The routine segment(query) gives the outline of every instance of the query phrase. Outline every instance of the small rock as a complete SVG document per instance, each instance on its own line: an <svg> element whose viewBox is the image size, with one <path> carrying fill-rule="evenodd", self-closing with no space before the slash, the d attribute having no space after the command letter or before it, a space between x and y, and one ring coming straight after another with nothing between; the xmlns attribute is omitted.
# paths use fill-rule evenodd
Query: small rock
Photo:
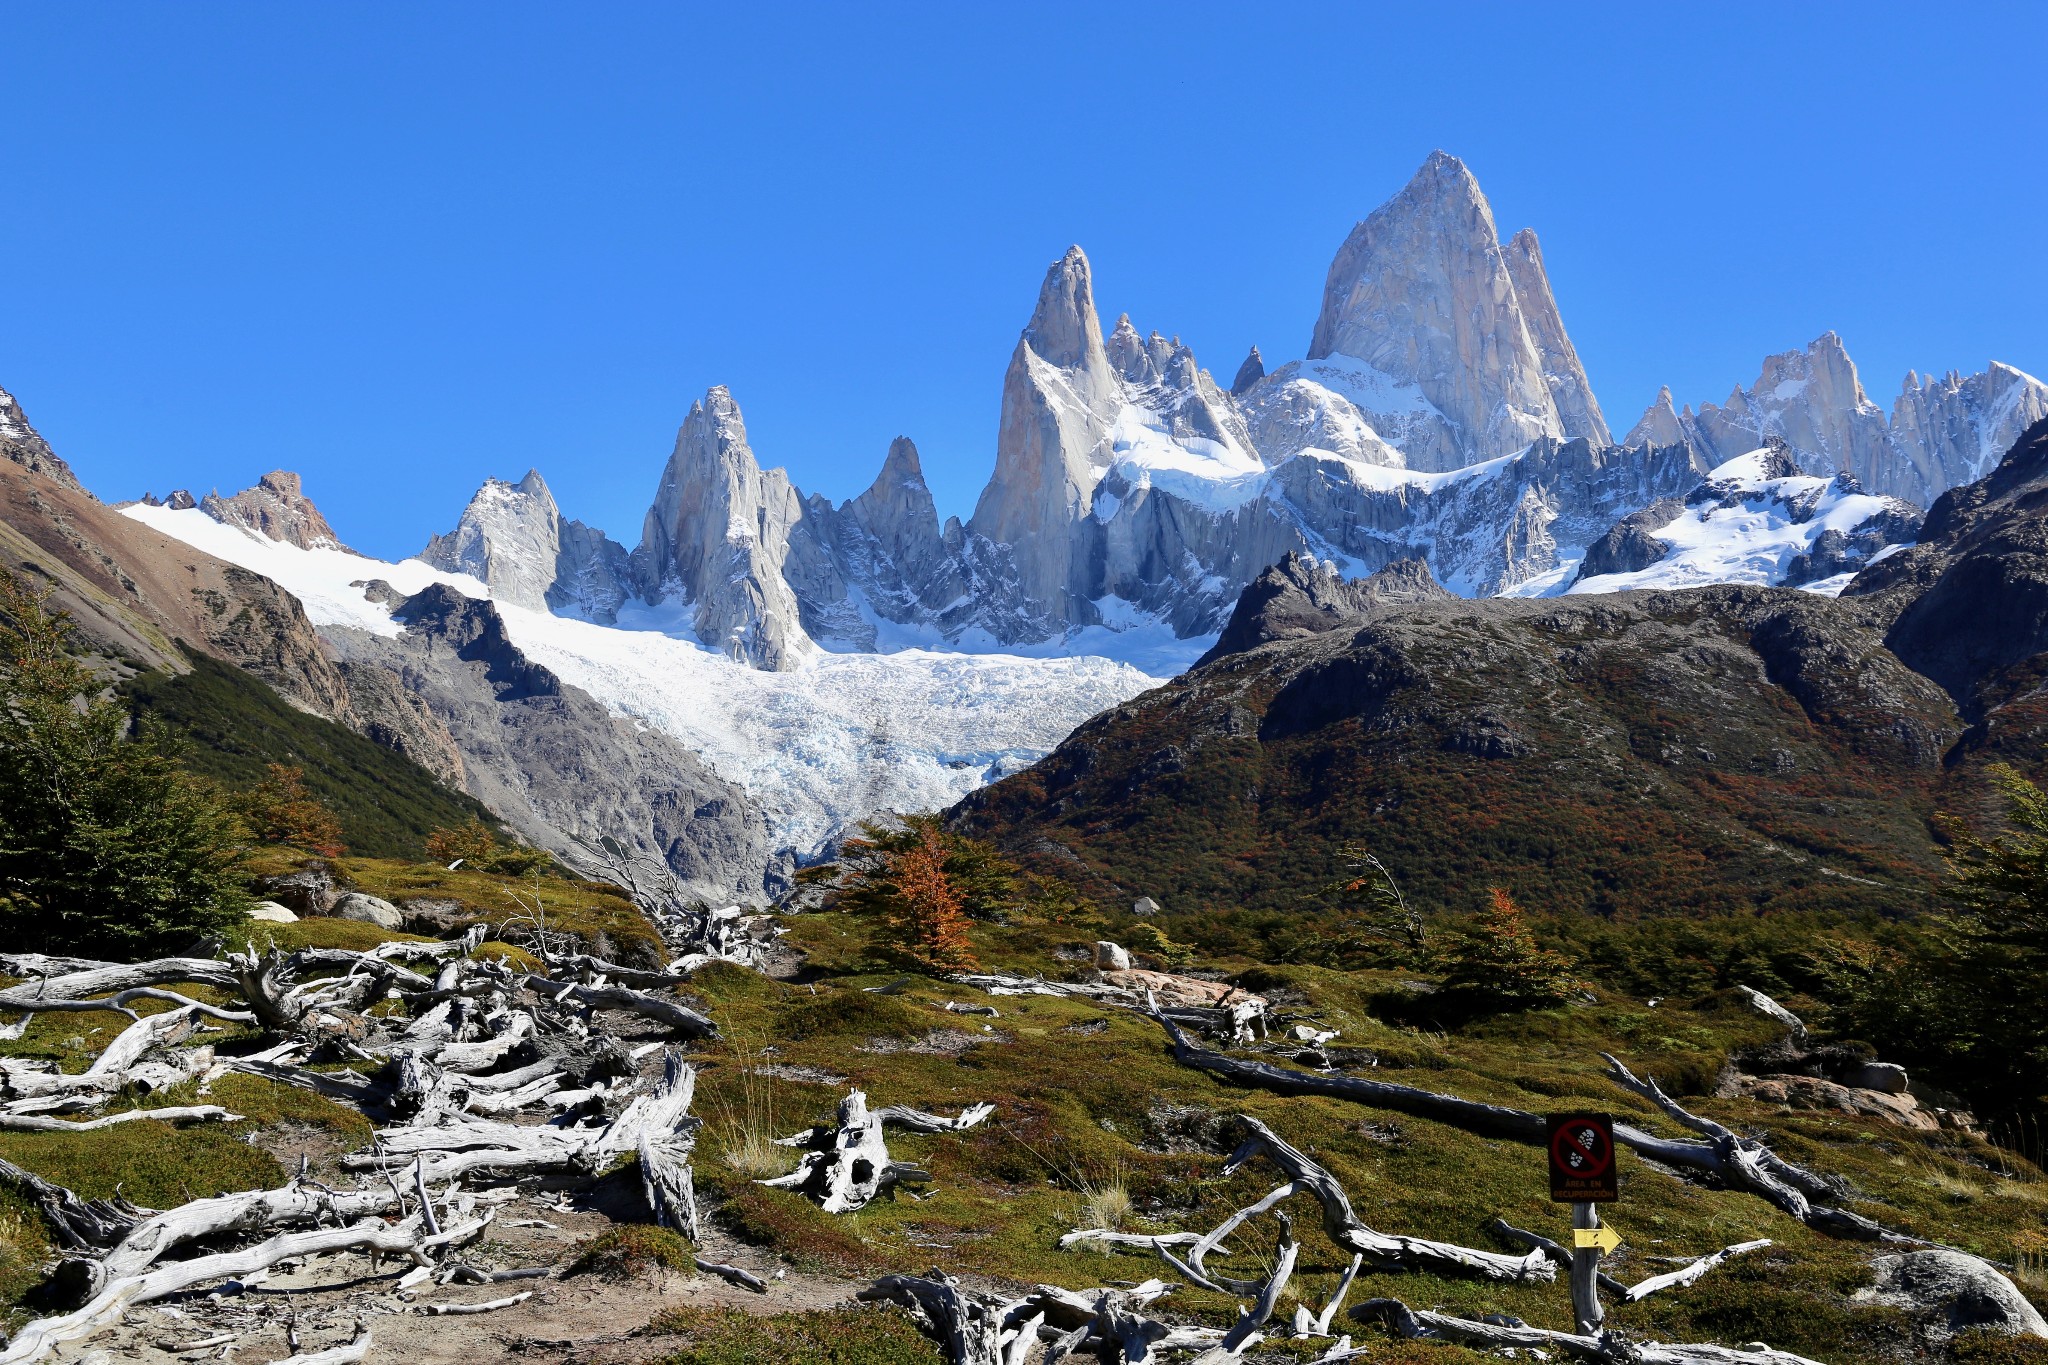
<svg viewBox="0 0 2048 1365"><path fill-rule="evenodd" d="M1875 1284L1855 1294L1856 1301L1900 1308L1929 1319L1930 1335L1942 1340L1964 1330L1981 1329L2007 1336L2048 1337L2048 1323L2009 1279L1989 1263L1964 1253L1948 1250L1924 1250L1875 1259Z"/></svg>
<svg viewBox="0 0 2048 1365"><path fill-rule="evenodd" d="M1098 941L1095 946L1095 965L1102 971L1129 971L1133 967L1128 951L1118 944L1107 941Z"/></svg>
<svg viewBox="0 0 2048 1365"><path fill-rule="evenodd" d="M380 927L393 930L403 930L405 917L393 904L380 898L359 892L350 892L339 897L333 904L328 913L339 918L376 924Z"/></svg>
<svg viewBox="0 0 2048 1365"><path fill-rule="evenodd" d="M1903 1067L1893 1063L1866 1062L1856 1072L1850 1083L1859 1088L1877 1091L1888 1094L1902 1094L1907 1092L1909 1084L1908 1074Z"/></svg>
<svg viewBox="0 0 2048 1365"><path fill-rule="evenodd" d="M273 900L262 900L254 903L249 911L249 919L256 921L279 923L295 923L300 917L287 907Z"/></svg>
<svg viewBox="0 0 2048 1365"><path fill-rule="evenodd" d="M1138 898L1131 907L1133 914L1142 917L1147 917L1159 914L1161 910L1160 904L1150 896Z"/></svg>

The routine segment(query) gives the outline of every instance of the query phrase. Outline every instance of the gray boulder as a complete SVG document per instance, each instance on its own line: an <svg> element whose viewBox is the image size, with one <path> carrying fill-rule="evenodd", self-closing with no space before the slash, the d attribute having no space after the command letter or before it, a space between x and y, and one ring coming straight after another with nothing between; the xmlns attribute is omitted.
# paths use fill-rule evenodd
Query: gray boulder
<svg viewBox="0 0 2048 1365"><path fill-rule="evenodd" d="M2009 1279L1986 1261L1953 1250L1925 1250L1878 1258L1873 1264L1875 1283L1855 1295L1858 1301L1903 1309L1922 1319L1931 1336L1940 1341L1958 1332L1979 1329L2007 1336L2048 1337L2048 1323Z"/></svg>
<svg viewBox="0 0 2048 1365"><path fill-rule="evenodd" d="M403 930L405 921L402 912L388 901L361 892L350 892L339 897L328 912L333 917L376 924L380 927L393 930Z"/></svg>
<svg viewBox="0 0 2048 1365"><path fill-rule="evenodd" d="M1896 1063L1865 1062L1857 1069L1849 1083L1859 1088L1895 1095L1907 1093L1909 1086L1909 1077L1905 1069Z"/></svg>

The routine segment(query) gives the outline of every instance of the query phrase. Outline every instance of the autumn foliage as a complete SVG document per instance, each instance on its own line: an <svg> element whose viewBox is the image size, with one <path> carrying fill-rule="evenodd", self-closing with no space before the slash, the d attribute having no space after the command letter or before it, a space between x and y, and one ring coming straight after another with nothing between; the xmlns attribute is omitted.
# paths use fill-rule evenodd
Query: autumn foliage
<svg viewBox="0 0 2048 1365"><path fill-rule="evenodd" d="M234 797L233 805L258 842L295 848L323 857L337 857L345 851L339 819L330 808L306 788L302 768L274 763L267 765L267 775L255 787Z"/></svg>
<svg viewBox="0 0 2048 1365"><path fill-rule="evenodd" d="M946 872L947 852L936 829L928 825L921 827L917 840L895 858L892 878L895 904L887 922L895 936L891 944L895 951L925 970L944 973L976 970L979 966L968 935L962 898Z"/></svg>

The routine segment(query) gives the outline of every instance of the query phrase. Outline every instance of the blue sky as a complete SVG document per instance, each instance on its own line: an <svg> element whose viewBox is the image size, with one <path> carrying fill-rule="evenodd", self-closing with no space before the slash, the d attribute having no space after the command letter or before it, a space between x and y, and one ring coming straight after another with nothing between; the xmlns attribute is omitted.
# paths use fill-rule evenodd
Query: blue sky
<svg viewBox="0 0 2048 1365"><path fill-rule="evenodd" d="M1668 381L1681 401L1719 400L1768 353L1841 331L1874 397L1888 406L1907 368L1976 370L1993 357L2048 376L2048 110L2037 93L2048 6L1764 6L1341 5L895 6L9 4L0 108L0 382L103 497L245 485L269 467L297 468L346 540L379 555L407 554L452 522L480 479L541 467L566 509L632 544L678 422L709 384L734 390L762 461L837 499L864 488L899 432L917 440L943 512L968 513L992 463L1002 371L1047 264L1075 240L1091 253L1102 310L1184 338L1225 382L1253 341L1276 363L1305 349L1329 259L1347 231L1440 146L1468 160L1504 229L1537 228L1567 325L1617 431Z"/></svg>

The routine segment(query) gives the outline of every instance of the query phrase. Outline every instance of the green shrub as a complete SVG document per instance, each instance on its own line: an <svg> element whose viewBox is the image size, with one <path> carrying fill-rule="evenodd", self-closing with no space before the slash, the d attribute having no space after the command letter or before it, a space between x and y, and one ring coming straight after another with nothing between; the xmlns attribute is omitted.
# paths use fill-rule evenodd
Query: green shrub
<svg viewBox="0 0 2048 1365"><path fill-rule="evenodd" d="M70 627L63 614L45 610L46 597L0 570L0 937L13 949L130 958L181 948L198 936L224 930L243 918L241 827L210 790L181 770L176 749L163 729L145 721L132 736L125 709L104 693L99 679L70 651Z"/></svg>
<svg viewBox="0 0 2048 1365"><path fill-rule="evenodd" d="M623 1280L642 1278L656 1269L677 1272L694 1270L694 1254L689 1242L675 1232L650 1224L619 1224L581 1243L567 1274L594 1274L606 1279Z"/></svg>
<svg viewBox="0 0 2048 1365"><path fill-rule="evenodd" d="M902 1312L880 1306L762 1315L724 1308L676 1308L657 1315L652 1330L684 1338L687 1345L660 1360L659 1365L752 1365L771 1360L780 1365L938 1365L944 1358L939 1349L923 1337Z"/></svg>

